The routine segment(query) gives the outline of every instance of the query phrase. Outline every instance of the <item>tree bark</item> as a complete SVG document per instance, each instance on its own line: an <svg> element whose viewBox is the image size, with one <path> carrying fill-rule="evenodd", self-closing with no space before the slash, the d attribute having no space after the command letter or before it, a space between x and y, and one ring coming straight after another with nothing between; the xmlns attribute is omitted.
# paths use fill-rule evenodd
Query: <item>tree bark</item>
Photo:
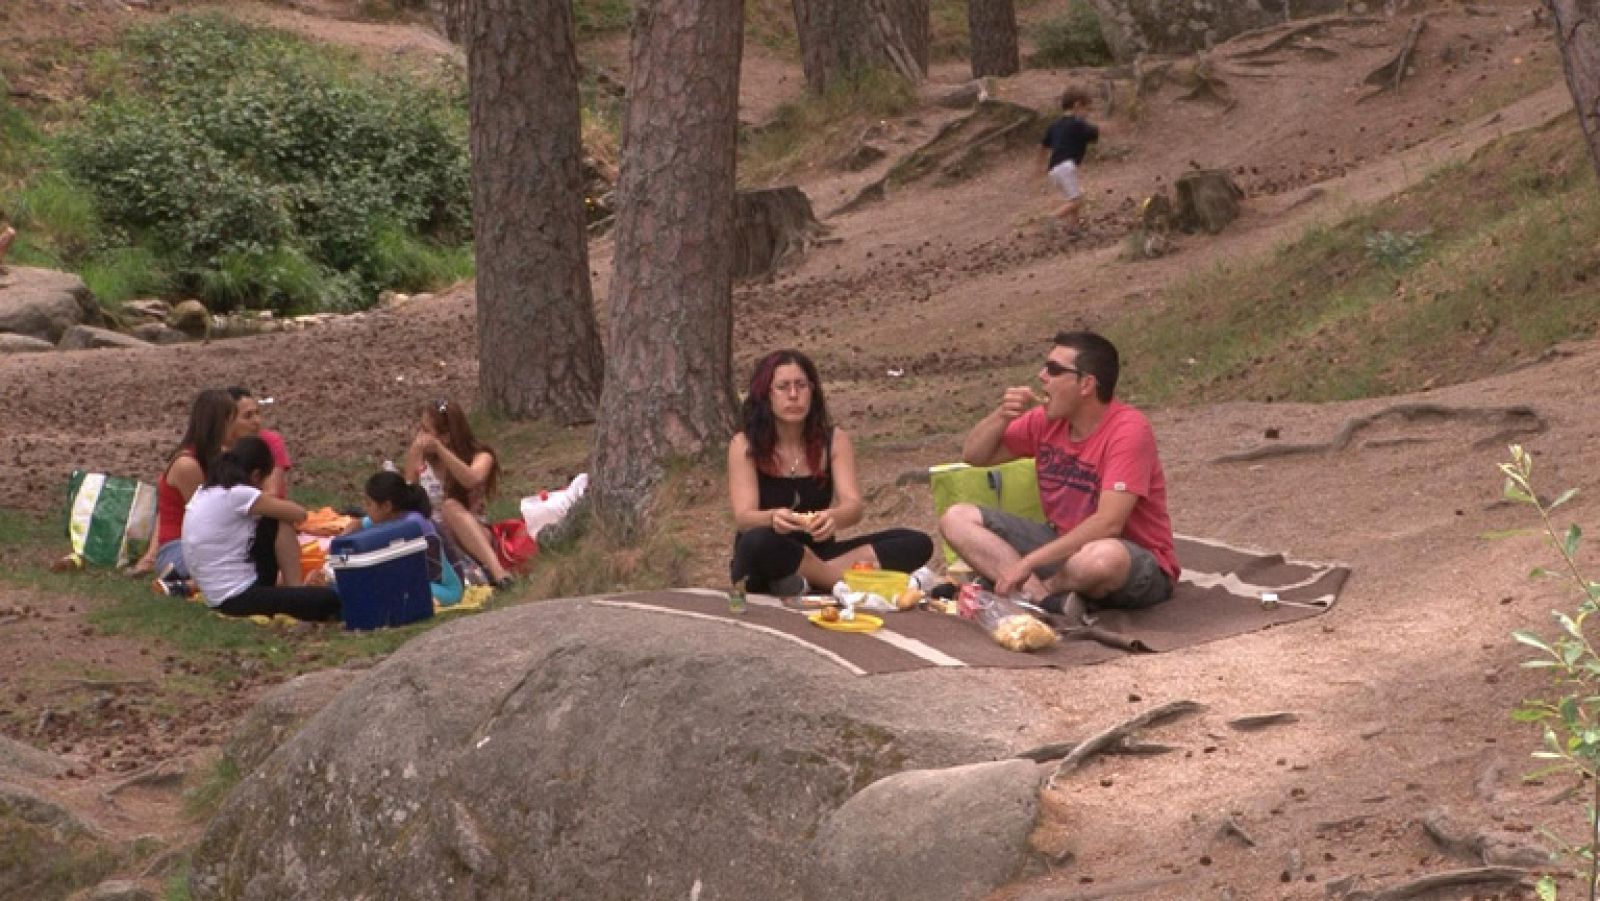
<svg viewBox="0 0 1600 901"><path fill-rule="evenodd" d="M489 409L512 418L549 417L564 424L591 421L603 378L603 359L592 301L580 165L581 148L576 59L569 0L474 0L469 5L467 39L470 96L473 216L477 267L476 282L480 401Z"/></svg>
<svg viewBox="0 0 1600 901"><path fill-rule="evenodd" d="M929 65L929 0L793 0L803 68L809 90L819 94L839 79L869 68L888 68L915 82L924 79Z"/></svg>
<svg viewBox="0 0 1600 901"><path fill-rule="evenodd" d="M462 44L465 38L468 0L428 0L427 6L439 30L449 41L458 45Z"/></svg>
<svg viewBox="0 0 1600 901"><path fill-rule="evenodd" d="M594 442L592 494L596 515L629 531L640 525L670 459L697 456L724 445L733 430L735 403L731 365L733 232L738 87L743 23L743 0L638 0L635 6L620 180L617 192L616 252L609 299L608 367Z"/></svg>
<svg viewBox="0 0 1600 901"><path fill-rule="evenodd" d="M1593 166L1600 174L1600 4L1595 0L1544 0L1551 14L1566 80L1574 100L1578 119Z"/></svg>
<svg viewBox="0 0 1600 901"><path fill-rule="evenodd" d="M972 72L975 78L1011 76L1021 70L1018 44L1018 28L1012 0L969 0L968 13Z"/></svg>
<svg viewBox="0 0 1600 901"><path fill-rule="evenodd" d="M733 272L735 279L769 276L787 259L804 251L828 230L815 217L810 201L799 188L791 185L770 189L741 191L736 195L734 219L735 248Z"/></svg>

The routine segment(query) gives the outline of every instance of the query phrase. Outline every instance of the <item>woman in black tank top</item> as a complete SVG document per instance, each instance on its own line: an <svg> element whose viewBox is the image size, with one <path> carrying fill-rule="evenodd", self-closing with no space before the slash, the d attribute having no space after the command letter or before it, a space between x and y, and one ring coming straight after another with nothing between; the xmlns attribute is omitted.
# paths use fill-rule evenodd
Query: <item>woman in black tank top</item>
<svg viewBox="0 0 1600 901"><path fill-rule="evenodd" d="M803 594L808 584L827 591L852 564L864 562L887 569L909 572L924 564L933 552L929 536L911 529L893 529L841 540L837 531L855 526L862 519L863 503L856 477L854 450L847 433L833 426L815 365L800 351L782 349L758 361L742 410L743 428L729 443L728 481L737 535L730 573L733 582L745 581L747 590L789 596Z"/></svg>

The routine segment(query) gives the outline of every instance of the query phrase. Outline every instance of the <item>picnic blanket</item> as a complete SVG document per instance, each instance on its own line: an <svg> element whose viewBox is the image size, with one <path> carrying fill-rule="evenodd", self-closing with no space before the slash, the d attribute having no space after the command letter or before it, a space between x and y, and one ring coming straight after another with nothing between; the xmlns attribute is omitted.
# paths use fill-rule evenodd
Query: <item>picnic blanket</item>
<svg viewBox="0 0 1600 901"><path fill-rule="evenodd" d="M817 628L804 615L770 596L750 595L746 613L730 613L724 592L696 589L629 593L589 601L604 608L637 610L700 619L709 627L742 629L793 642L825 657L857 675L904 671L927 667L1059 667L1097 663L1134 654L1167 651L1304 619L1330 610L1350 572L1347 567L1296 561L1279 554L1254 551L1179 535L1176 550L1185 566L1171 601L1143 611L1097 611L1092 631L1031 654L1005 650L973 623L945 614L918 610L884 614L885 627L870 633L843 633ZM1263 608L1262 593L1275 593L1280 601L1274 609Z"/></svg>

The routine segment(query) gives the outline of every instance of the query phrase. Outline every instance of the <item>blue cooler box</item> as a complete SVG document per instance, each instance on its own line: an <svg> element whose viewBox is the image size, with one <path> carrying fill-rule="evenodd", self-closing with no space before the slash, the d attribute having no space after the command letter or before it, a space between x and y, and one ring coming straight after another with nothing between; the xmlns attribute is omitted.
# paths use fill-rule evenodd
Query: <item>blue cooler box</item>
<svg viewBox="0 0 1600 901"><path fill-rule="evenodd" d="M416 522L399 521L379 524L333 540L328 551L340 600L345 629L363 630L402 625L434 616L434 608L429 584L426 555L427 545L420 526Z"/></svg>

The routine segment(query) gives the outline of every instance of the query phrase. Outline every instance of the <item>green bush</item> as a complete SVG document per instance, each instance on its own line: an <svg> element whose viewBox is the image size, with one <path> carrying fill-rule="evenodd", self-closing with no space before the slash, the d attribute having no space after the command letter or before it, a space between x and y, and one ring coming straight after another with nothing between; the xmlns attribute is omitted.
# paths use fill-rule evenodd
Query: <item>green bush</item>
<svg viewBox="0 0 1600 901"><path fill-rule="evenodd" d="M1031 65L1044 67L1093 66L1109 65L1113 61L1110 50L1104 39L1098 14L1088 0L1073 0L1064 13L1041 21L1033 26L1031 33L1036 49L1030 59Z"/></svg>
<svg viewBox="0 0 1600 901"><path fill-rule="evenodd" d="M214 16L186 16L132 32L122 53L130 86L99 99L82 124L63 139L61 161L74 180L90 187L104 221L113 222L173 264L175 287L196 292L219 308L340 309L369 305L383 287L411 289L458 276L461 251L420 252L435 247L458 247L470 239L470 173L462 105L449 91L366 75L295 38ZM405 238L405 267L394 264L396 234ZM390 280L403 270L404 285Z"/></svg>

